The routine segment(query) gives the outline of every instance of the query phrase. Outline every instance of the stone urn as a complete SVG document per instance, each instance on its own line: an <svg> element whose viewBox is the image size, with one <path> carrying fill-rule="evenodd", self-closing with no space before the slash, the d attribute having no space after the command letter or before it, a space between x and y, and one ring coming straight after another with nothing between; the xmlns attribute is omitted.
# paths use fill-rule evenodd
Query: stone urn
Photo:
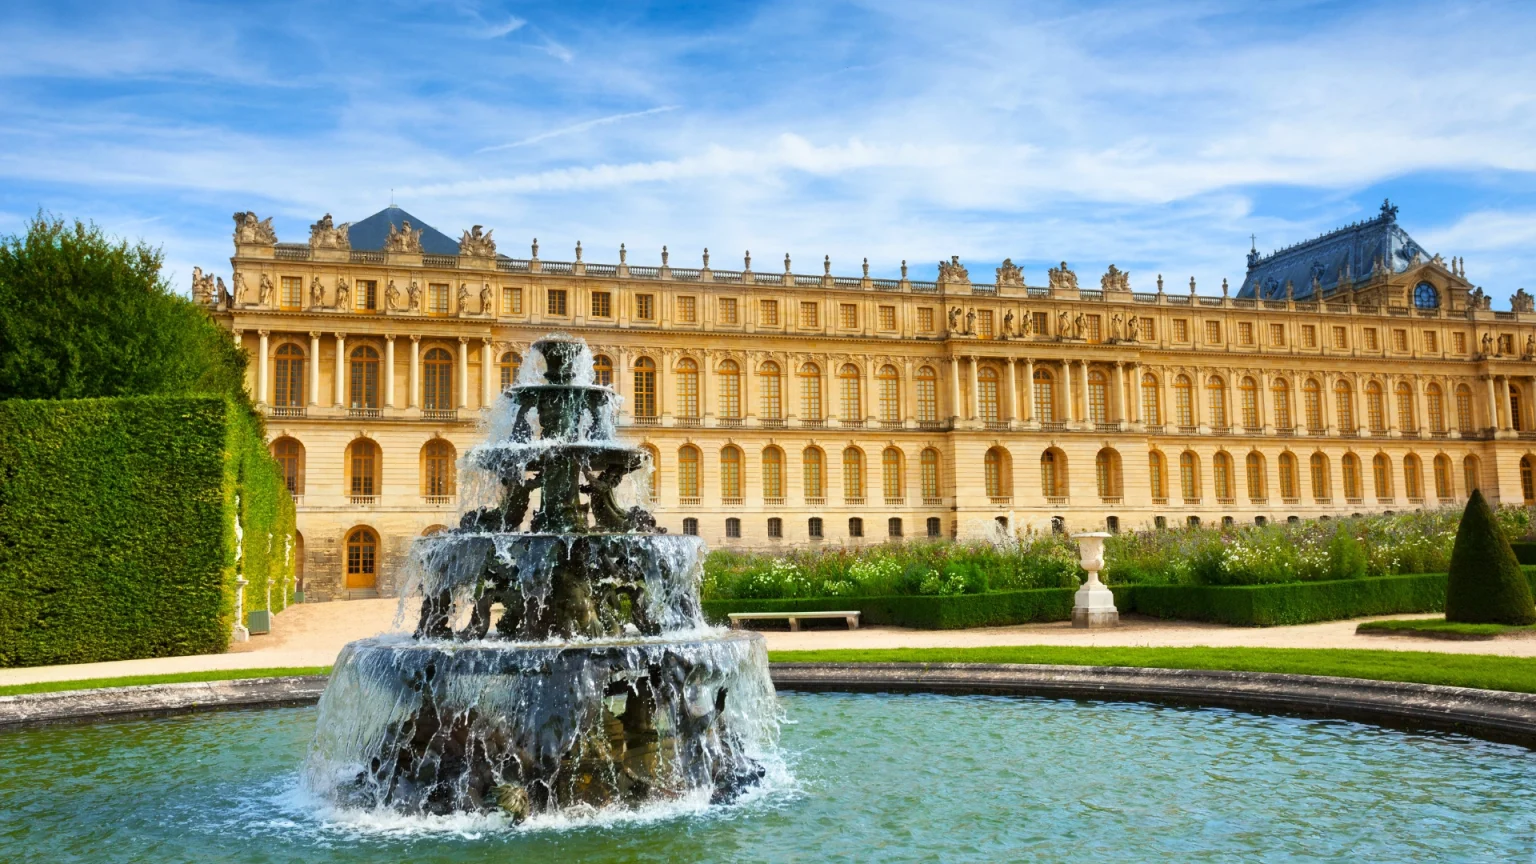
<svg viewBox="0 0 1536 864"><path fill-rule="evenodd" d="M1112 535L1105 532L1089 532L1072 535L1079 542L1080 564L1087 573L1087 579L1075 595L1072 622L1074 628L1098 629L1117 626L1119 618L1112 593L1100 580L1099 573L1104 567L1104 540Z"/></svg>

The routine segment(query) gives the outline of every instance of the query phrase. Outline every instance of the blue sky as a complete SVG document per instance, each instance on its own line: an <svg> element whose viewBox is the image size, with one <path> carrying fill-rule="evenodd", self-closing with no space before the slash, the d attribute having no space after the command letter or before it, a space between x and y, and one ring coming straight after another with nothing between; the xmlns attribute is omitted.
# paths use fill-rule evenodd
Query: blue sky
<svg viewBox="0 0 1536 864"><path fill-rule="evenodd" d="M566 258L580 239L590 260L612 261L626 242L632 263L654 263L667 243L675 266L695 266L705 246L716 268L736 267L748 248L758 269L776 269L790 251L800 272L817 272L824 254L841 273L894 274L906 258L916 279L953 254L986 279L1004 256L1023 264L1030 284L1044 284L1046 267L1064 259L1091 285L1111 262L1131 272L1133 288L1152 291L1157 272L1181 287L1194 275L1203 294L1241 282L1250 233L1264 252L1374 214L1385 196L1401 206L1400 223L1432 252L1466 257L1468 276L1500 299L1536 278L1536 3L907 3L510 3L38 3L10 0L0 31L0 233L16 232L39 207L165 246L170 276L183 291L194 263L226 274L234 210L273 216L281 240L302 242L320 214L354 222L395 201L452 236L476 222L494 228L503 253L523 255L535 235L546 259Z"/></svg>

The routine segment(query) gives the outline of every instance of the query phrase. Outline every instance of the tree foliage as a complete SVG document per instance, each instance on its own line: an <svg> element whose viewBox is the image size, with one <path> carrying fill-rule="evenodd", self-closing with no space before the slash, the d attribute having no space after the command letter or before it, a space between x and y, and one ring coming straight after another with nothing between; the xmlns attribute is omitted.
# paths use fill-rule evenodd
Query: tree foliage
<svg viewBox="0 0 1536 864"><path fill-rule="evenodd" d="M158 248L109 238L94 224L67 221L40 213L30 222L24 235L0 236L0 399L65 399L156 394L217 394L244 403L244 356L224 331L190 301L172 292L160 273L164 257Z"/></svg>
<svg viewBox="0 0 1536 864"><path fill-rule="evenodd" d="M1466 506L1455 541L1449 568L1445 609L1447 622L1525 625L1536 623L1536 608L1533 604L1531 586L1524 577L1512 548L1500 529L1495 516L1480 491L1474 490Z"/></svg>

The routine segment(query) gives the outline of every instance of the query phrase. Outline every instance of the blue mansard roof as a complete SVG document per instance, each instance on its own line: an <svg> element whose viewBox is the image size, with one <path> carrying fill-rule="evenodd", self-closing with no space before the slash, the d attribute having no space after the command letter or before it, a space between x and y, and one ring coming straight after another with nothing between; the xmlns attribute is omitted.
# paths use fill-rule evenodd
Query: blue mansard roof
<svg viewBox="0 0 1536 864"><path fill-rule="evenodd" d="M455 255L459 253L459 243L401 208L393 205L351 225L348 236L352 250L378 251L383 249L392 224L398 230L404 221L409 221L414 229L422 229L421 241L423 252L430 254Z"/></svg>
<svg viewBox="0 0 1536 864"><path fill-rule="evenodd" d="M1342 228L1262 257L1255 250L1249 253L1247 275L1238 293L1238 298L1285 299L1287 282L1292 283L1295 299L1311 298L1315 284L1325 293L1367 279L1375 267L1385 267L1392 273L1405 272L1414 262L1416 257L1427 259L1432 257L1396 224L1397 207L1385 201L1377 217Z"/></svg>

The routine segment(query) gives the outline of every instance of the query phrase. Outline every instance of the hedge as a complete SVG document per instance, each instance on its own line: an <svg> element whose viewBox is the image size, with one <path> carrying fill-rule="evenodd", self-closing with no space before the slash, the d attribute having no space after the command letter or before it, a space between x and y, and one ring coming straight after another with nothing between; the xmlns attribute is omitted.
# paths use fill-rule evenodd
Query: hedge
<svg viewBox="0 0 1536 864"><path fill-rule="evenodd" d="M1517 559L1521 565L1536 565L1536 542L1526 541L1512 541L1510 544L1515 553Z"/></svg>
<svg viewBox="0 0 1536 864"><path fill-rule="evenodd" d="M1075 588L1051 588L961 595L899 595L875 597L832 597L789 599L720 599L703 601L706 618L714 622L725 623L729 612L773 612L858 610L863 624L899 626L921 629L957 629L1070 619Z"/></svg>
<svg viewBox="0 0 1536 864"><path fill-rule="evenodd" d="M239 565L249 580L246 609L265 609L267 584L273 584L272 609L280 609L292 580L292 565L283 566L281 539L293 536L293 504L264 445L258 419L221 397L133 397L83 400L12 400L0 402L0 667L90 662L216 652L227 649L234 605L235 555L235 498L239 496L244 539Z"/></svg>

